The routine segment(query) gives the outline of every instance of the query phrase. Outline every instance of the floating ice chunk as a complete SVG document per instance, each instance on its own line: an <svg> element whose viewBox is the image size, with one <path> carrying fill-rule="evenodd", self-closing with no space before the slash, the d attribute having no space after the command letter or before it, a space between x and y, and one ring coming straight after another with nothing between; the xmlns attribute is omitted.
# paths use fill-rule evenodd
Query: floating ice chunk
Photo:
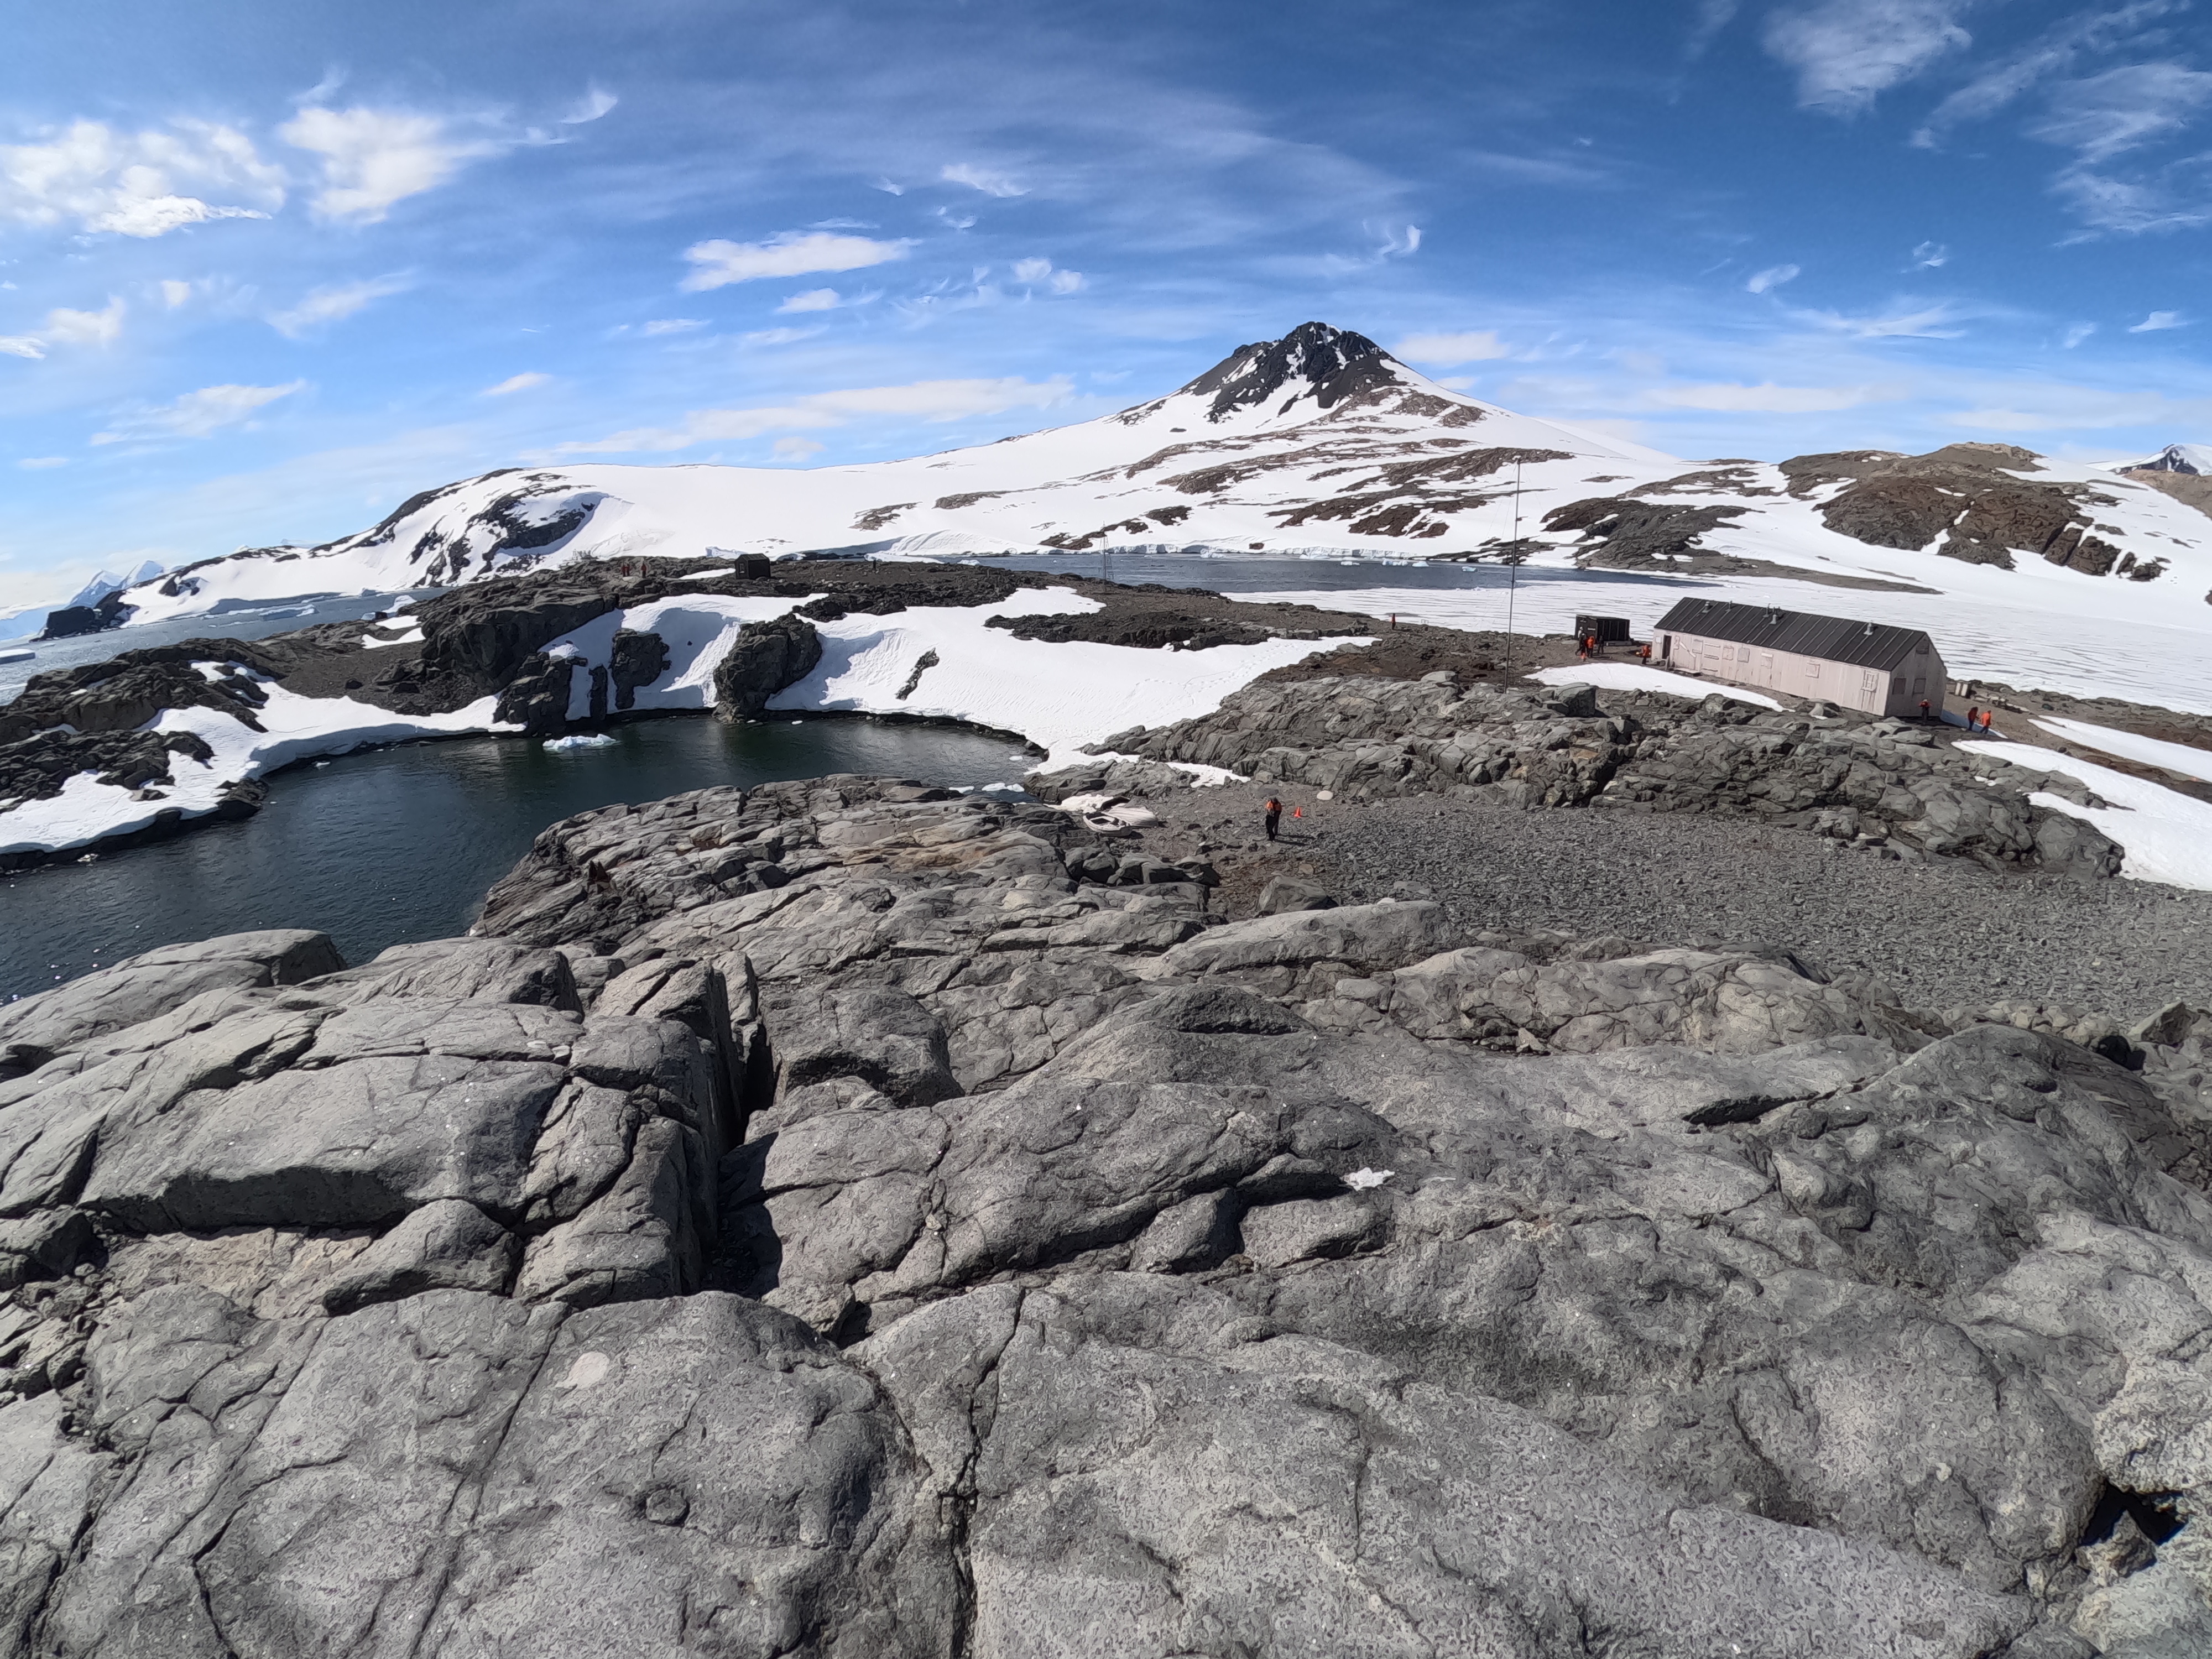
<svg viewBox="0 0 2212 1659"><path fill-rule="evenodd" d="M548 751L562 751L615 745L617 740L613 735L605 733L586 733L569 735L545 740L541 746Z"/></svg>

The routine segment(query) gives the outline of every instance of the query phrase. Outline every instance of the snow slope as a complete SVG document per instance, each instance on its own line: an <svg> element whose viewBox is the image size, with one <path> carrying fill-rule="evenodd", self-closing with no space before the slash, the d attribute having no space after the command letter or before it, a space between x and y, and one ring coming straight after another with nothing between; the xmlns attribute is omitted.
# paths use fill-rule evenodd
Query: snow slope
<svg viewBox="0 0 2212 1659"><path fill-rule="evenodd" d="M1499 556L1520 533L1524 583L1593 609L1583 580L1621 582L1607 606L1644 625L1686 590L1928 628L1955 673L2212 710L2212 667L2197 665L2212 610L2212 515L2179 496L2117 470L1969 444L1910 463L1921 473L1890 481L1911 522L1936 528L1926 546L1881 547L1835 526L1896 537L1898 514L1846 512L1837 504L1895 457L1865 451L1790 462L1692 462L1498 407L1431 382L1361 337L1316 323L1241 349L1172 394L1089 422L929 457L815 470L599 465L503 471L423 492L371 529L319 549L251 549L128 590L137 622L313 592L389 591L455 583L573 558L841 551L895 558L971 557L1039 550L1184 550L1395 561ZM1639 512L1698 520L1681 535L1627 551L1587 504L1621 500ZM2104 562L2046 562L2052 526L2070 520L2073 537L2103 550ZM2212 451L2178 444L2156 465L2185 471ZM1974 509L1972 492L1987 486L2014 499L1995 514ZM1984 563L1938 553L1971 529ZM1556 629L1567 618L1540 602L1521 624ZM1962 506L1948 527L1926 514L1955 494ZM1406 595L1384 593L1370 609L1403 611Z"/></svg>
<svg viewBox="0 0 2212 1659"><path fill-rule="evenodd" d="M960 720L1019 734L1064 765L1076 760L1079 745L1133 725L1162 725L1208 712L1262 672L1311 654L1313 641L1285 640L1183 651L1023 640L984 624L989 617L1089 611L1097 604L1067 589L1021 590L1003 603L958 608L916 607L885 617L859 613L816 624L824 651L817 670L771 701L777 711L896 713ZM150 730L198 732L215 752L205 763L176 756L165 799L144 802L85 773L69 780L61 796L0 811L0 853L56 850L144 828L170 807L197 817L214 810L223 783L262 775L308 757L342 754L365 744L520 729L495 720L494 696L449 714L414 719L347 698L306 698L266 681L259 733L220 711L200 708L164 711ZM550 643L548 653L605 665L617 629L656 631L668 646L672 662L657 680L635 693L640 710L702 710L713 706L713 673L744 622L770 620L807 599L681 595L602 616ZM589 674L574 674L571 718L587 715Z"/></svg>
<svg viewBox="0 0 2212 1659"><path fill-rule="evenodd" d="M2057 795L2038 793L2029 796L2033 804L2087 820L2125 848L2123 877L2212 891L2212 805L2165 787L2033 744L1998 741L1969 741L1956 746L2034 770L2065 773L2078 778L2112 805L2107 808L2079 806Z"/></svg>

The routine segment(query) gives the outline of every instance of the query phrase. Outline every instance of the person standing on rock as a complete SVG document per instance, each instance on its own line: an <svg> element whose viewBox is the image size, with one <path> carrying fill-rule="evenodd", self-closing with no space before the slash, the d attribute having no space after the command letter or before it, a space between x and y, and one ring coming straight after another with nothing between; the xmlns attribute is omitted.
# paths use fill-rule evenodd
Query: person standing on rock
<svg viewBox="0 0 2212 1659"><path fill-rule="evenodd" d="M1971 732L1978 728L1979 719L1979 710L1978 706L1968 708L1966 722L1967 730Z"/></svg>
<svg viewBox="0 0 2212 1659"><path fill-rule="evenodd" d="M1277 839L1282 806L1279 799L1271 796L1263 803L1265 832L1268 841L1272 842Z"/></svg>

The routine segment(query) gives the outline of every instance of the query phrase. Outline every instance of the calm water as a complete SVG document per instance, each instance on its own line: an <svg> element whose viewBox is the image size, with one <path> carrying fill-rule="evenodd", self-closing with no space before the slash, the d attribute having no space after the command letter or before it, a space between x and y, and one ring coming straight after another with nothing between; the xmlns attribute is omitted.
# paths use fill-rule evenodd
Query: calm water
<svg viewBox="0 0 2212 1659"><path fill-rule="evenodd" d="M330 932L349 962L361 963L391 944L455 935L465 928L485 890L517 861L542 828L566 816L617 802L640 803L689 789L853 772L904 776L956 787L1017 781L1036 761L1006 739L962 728L849 718L730 726L708 718L672 718L617 729L614 745L555 752L527 740L476 738L400 746L300 767L272 776L270 804L254 818L194 830L176 840L106 854L93 865L63 864L0 878L0 1002L164 944L264 927L307 927Z"/></svg>

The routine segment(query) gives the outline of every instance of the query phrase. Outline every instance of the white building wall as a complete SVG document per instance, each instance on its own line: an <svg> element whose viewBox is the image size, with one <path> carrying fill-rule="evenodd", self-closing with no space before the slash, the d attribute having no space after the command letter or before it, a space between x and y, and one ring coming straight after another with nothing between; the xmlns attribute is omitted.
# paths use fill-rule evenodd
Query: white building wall
<svg viewBox="0 0 2212 1659"><path fill-rule="evenodd" d="M1917 715L1919 701L1926 697L1935 714L1942 713L1948 682L1941 656L1931 648L1890 672L1678 632L1661 635L1660 657L1671 666L1693 673L1808 700L1824 700L1877 714Z"/></svg>

